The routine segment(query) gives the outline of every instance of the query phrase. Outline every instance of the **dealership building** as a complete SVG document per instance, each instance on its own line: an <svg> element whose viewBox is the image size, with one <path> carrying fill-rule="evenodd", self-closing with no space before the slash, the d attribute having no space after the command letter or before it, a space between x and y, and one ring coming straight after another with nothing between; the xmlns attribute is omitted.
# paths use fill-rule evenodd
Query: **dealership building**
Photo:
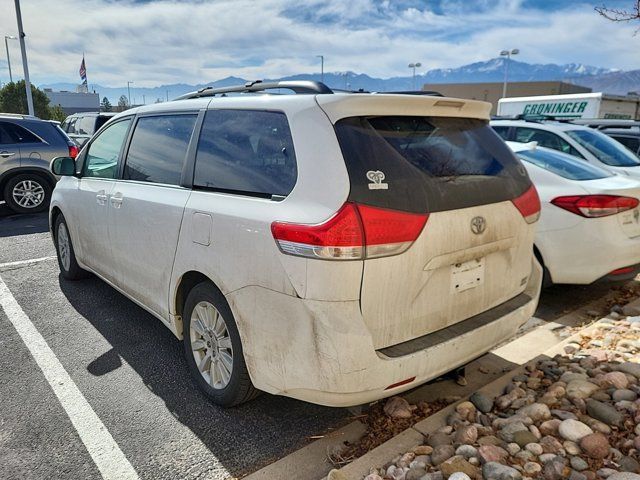
<svg viewBox="0 0 640 480"><path fill-rule="evenodd" d="M489 82L485 83L461 83L439 84L425 84L422 90L436 91L447 97L453 97L486 101L492 103L492 110L491 112L494 116L497 112L498 99L502 98L503 86L503 82ZM535 81L531 82L508 82L507 97L524 97L544 95L554 95L584 93L590 93L593 89L560 81Z"/></svg>
<svg viewBox="0 0 640 480"><path fill-rule="evenodd" d="M67 115L80 112L96 112L100 110L100 99L98 93L61 91L56 92L51 89L45 88L44 92L50 100L49 106L60 106Z"/></svg>

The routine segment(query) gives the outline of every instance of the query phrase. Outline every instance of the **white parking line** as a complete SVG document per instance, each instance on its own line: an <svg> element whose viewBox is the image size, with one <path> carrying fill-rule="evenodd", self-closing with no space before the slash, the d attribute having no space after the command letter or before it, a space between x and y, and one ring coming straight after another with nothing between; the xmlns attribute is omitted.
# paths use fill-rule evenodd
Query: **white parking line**
<svg viewBox="0 0 640 480"><path fill-rule="evenodd" d="M4 263L0 263L0 272L33 265L42 262L51 260L56 258L56 256L49 256L43 257L33 259L18 261Z"/></svg>
<svg viewBox="0 0 640 480"><path fill-rule="evenodd" d="M17 302L2 279L0 277L0 305L29 350L61 404L76 430L103 478L108 480L139 479L138 475L100 419L71 378L47 343Z"/></svg>

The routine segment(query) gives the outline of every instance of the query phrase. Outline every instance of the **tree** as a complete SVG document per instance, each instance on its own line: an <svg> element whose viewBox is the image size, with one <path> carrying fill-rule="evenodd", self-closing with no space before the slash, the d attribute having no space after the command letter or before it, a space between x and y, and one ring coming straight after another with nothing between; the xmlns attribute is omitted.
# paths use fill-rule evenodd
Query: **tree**
<svg viewBox="0 0 640 480"><path fill-rule="evenodd" d="M28 112L25 84L24 80L8 83L0 91L0 111L10 113L27 114ZM50 119L50 114L48 106L49 99L44 92L31 84L31 89L34 107L34 112L37 117L44 119Z"/></svg>
<svg viewBox="0 0 640 480"><path fill-rule="evenodd" d="M58 121L62 123L65 119L67 116L63 109L60 105L56 105L52 107L49 107L49 119Z"/></svg>
<svg viewBox="0 0 640 480"><path fill-rule="evenodd" d="M607 8L604 4L600 7L595 7L595 10L601 15L607 19L616 22L628 22L640 20L640 0L634 0L630 10L624 10L616 8Z"/></svg>
<svg viewBox="0 0 640 480"><path fill-rule="evenodd" d="M101 106L102 110L106 112L111 112L112 110L112 106L110 102L106 96L102 98Z"/></svg>
<svg viewBox="0 0 640 480"><path fill-rule="evenodd" d="M118 107L122 108L120 109L125 109L129 106L127 97L125 95L121 95L119 98L118 103Z"/></svg>

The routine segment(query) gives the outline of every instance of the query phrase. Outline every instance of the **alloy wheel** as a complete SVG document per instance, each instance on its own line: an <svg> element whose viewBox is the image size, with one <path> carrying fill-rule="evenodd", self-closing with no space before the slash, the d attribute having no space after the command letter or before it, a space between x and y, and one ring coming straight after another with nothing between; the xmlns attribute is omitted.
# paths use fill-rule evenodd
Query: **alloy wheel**
<svg viewBox="0 0 640 480"><path fill-rule="evenodd" d="M45 189L39 182L31 179L27 179L19 182L13 187L12 193L12 197L15 203L24 208L30 209L35 208L41 205L45 198Z"/></svg>

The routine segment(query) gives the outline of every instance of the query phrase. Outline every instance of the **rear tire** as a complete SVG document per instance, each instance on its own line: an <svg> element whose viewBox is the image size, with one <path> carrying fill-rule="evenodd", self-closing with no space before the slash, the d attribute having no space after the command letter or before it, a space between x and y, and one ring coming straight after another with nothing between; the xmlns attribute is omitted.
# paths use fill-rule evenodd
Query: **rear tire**
<svg viewBox="0 0 640 480"><path fill-rule="evenodd" d="M261 393L252 384L244 359L241 341L235 320L226 299L211 282L204 282L195 286L188 294L183 313L184 336L183 340L186 360L191 374L200 388L214 404L224 407L232 407L253 399Z"/></svg>
<svg viewBox="0 0 640 480"><path fill-rule="evenodd" d="M56 218L54 224L54 234L57 257L60 271L64 278L68 280L77 280L87 276L88 272L84 270L78 265L65 217L60 213Z"/></svg>
<svg viewBox="0 0 640 480"><path fill-rule="evenodd" d="M52 187L49 181L41 175L30 173L26 173L17 175L9 179L5 185L3 193L3 197L8 207L16 213L37 213L46 210L50 201L52 191Z"/></svg>

